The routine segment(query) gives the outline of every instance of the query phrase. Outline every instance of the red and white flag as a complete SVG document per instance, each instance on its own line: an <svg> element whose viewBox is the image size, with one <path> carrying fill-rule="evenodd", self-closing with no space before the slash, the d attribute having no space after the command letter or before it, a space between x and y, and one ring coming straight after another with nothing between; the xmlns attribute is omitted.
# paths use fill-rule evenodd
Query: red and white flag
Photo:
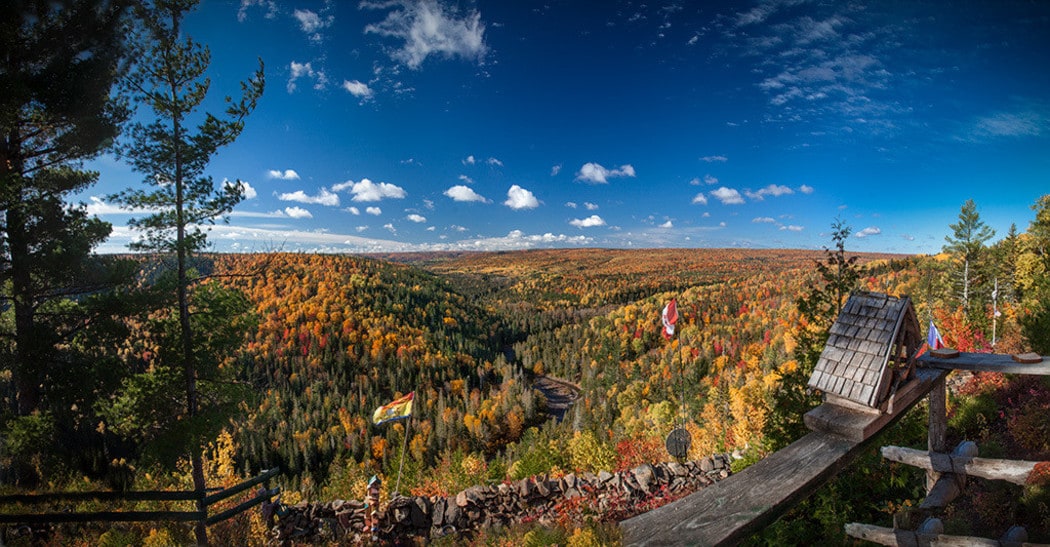
<svg viewBox="0 0 1050 547"><path fill-rule="evenodd" d="M669 340L674 335L675 329L675 325L678 319L676 300L672 299L664 308L662 314L662 320L663 328L662 333L665 338Z"/></svg>

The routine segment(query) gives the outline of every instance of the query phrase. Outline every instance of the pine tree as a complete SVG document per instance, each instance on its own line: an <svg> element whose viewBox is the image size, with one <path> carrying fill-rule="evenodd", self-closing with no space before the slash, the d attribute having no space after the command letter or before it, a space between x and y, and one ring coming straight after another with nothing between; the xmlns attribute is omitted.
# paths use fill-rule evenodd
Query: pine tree
<svg viewBox="0 0 1050 547"><path fill-rule="evenodd" d="M960 275L960 300L963 306L972 317L976 307L971 307L971 300L975 296L974 289L980 279L981 265L980 261L985 250L985 243L994 236L995 231L981 220L973 200L969 198L961 208L959 216L959 222L948 225L952 230L952 235L944 237L947 244L943 246L943 251L954 255L961 260L962 268Z"/></svg>
<svg viewBox="0 0 1050 547"><path fill-rule="evenodd" d="M233 142L244 129L244 120L254 109L264 89L263 61L251 79L241 83L242 96L236 102L227 96L227 108L224 117L197 113L209 90L210 82L205 73L210 61L210 51L183 32L182 23L186 13L196 7L197 0L158 0L137 9L143 50L128 84L138 102L151 108L157 120L147 124L139 123L131 126L131 140L122 151L137 171L143 174L146 189L129 189L111 198L127 207L160 211L131 221L129 225L143 232L143 238L130 246L134 249L174 255L175 271L173 298L178 320L177 362L183 381L187 422L192 425L202 413L198 383L204 367L215 367L202 361L191 316L191 290L195 283L191 257L207 247L206 233L203 227L228 214L242 198L243 183L225 184L217 189L211 177L204 174L208 163L220 148ZM205 480L201 459L201 431L190 431L189 453L195 490L205 491ZM206 529L201 522L196 529L198 543L207 543Z"/></svg>
<svg viewBox="0 0 1050 547"><path fill-rule="evenodd" d="M40 310L45 305L91 289L84 288L93 248L110 234L110 225L87 215L85 208L66 206L64 198L96 182L99 174L78 169L77 163L100 153L116 135L127 110L111 94L123 54L124 1L71 1L57 2L17 1L6 3L0 29L0 192L0 285L5 288L0 300L13 309L14 321L7 353L15 391L14 412L22 417L40 409L41 386L54 359L55 347L63 341L53 328L41 323Z"/></svg>

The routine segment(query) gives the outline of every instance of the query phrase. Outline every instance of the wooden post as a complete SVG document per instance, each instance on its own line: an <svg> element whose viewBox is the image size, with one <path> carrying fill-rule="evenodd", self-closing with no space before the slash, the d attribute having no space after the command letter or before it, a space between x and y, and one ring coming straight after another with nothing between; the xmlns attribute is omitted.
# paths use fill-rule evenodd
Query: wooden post
<svg viewBox="0 0 1050 547"><path fill-rule="evenodd" d="M940 376L929 394L928 452L933 453L946 453L947 410L946 405L946 384L944 376ZM941 474L932 469L927 471L926 478L927 494L932 489Z"/></svg>

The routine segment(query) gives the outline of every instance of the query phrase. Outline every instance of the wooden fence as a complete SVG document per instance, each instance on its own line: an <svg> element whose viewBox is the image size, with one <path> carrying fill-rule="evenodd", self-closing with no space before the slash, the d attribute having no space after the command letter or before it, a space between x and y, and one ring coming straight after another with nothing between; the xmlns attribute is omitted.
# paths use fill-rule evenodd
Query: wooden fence
<svg viewBox="0 0 1050 547"><path fill-rule="evenodd" d="M151 501L157 502L178 501L203 502L203 510L193 511L112 511L29 513L0 513L0 524L32 524L78 522L151 522L158 521L201 522L208 526L228 519L277 495L280 488L269 488L269 480L281 473L277 467L265 471L253 478L232 487L215 491L133 491L127 492L107 491L85 492L65 492L34 495L14 495L0 496L0 507L13 504L32 505L61 502L78 502L97 501L109 503ZM207 507L232 497L260 484L264 487L252 497L233 507L210 516Z"/></svg>

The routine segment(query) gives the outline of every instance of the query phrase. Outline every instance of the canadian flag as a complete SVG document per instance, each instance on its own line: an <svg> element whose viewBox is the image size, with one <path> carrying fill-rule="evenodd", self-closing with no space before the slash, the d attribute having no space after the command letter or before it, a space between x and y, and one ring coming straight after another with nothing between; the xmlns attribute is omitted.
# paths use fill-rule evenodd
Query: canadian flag
<svg viewBox="0 0 1050 547"><path fill-rule="evenodd" d="M667 340L671 339L675 331L675 325L678 319L676 300L672 299L664 308L662 314L662 319L663 327L662 334Z"/></svg>

